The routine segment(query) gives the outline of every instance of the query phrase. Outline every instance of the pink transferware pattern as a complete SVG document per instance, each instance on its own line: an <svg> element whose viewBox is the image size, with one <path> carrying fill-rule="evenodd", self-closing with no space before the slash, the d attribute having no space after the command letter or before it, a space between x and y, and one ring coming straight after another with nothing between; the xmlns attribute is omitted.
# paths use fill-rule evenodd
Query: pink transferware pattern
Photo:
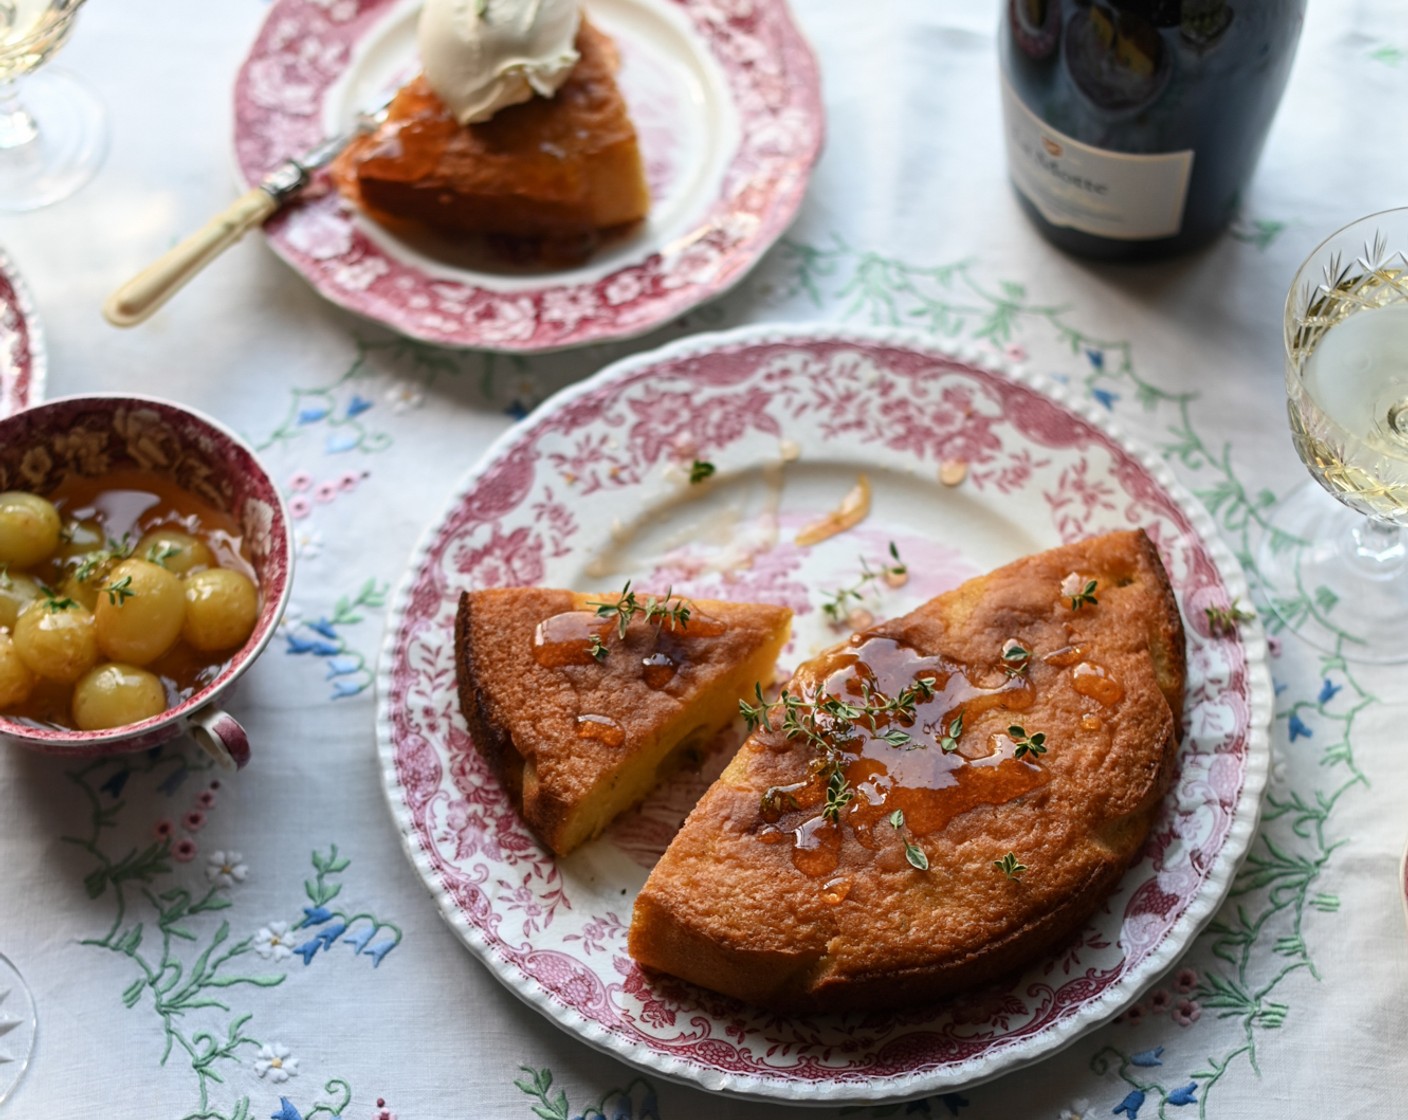
<svg viewBox="0 0 1408 1120"><path fill-rule="evenodd" d="M9 257L0 251L0 416L11 415L42 396L46 372L46 356L43 334L28 291Z"/></svg>
<svg viewBox="0 0 1408 1120"><path fill-rule="evenodd" d="M556 349L640 335L731 288L788 227L800 204L824 134L817 62L782 0L615 0L592 13L617 39L623 58L622 81L639 134L654 203L652 216L622 243L606 247L581 269L528 273L428 257L353 211L324 176L265 228L272 246L327 299L425 342L519 352ZM250 184L290 156L307 150L348 122L353 106L340 103L406 21L406 7L397 0L276 0L235 85L236 151L241 173ZM380 79L402 80L416 69L412 50L407 59ZM382 88L359 91L372 100L385 93Z"/></svg>
<svg viewBox="0 0 1408 1120"><path fill-rule="evenodd" d="M421 543L395 603L380 667L378 733L386 792L414 866L465 943L519 996L586 1042L670 1077L747 1096L833 1104L896 1100L975 1083L1051 1053L1118 1013L1175 961L1220 902L1254 831L1266 775L1271 693L1260 631L1213 632L1205 608L1230 606L1247 588L1206 514L1159 463L1145 459L1092 414L991 355L949 354L921 336L823 328L750 329L692 339L620 362L550 402L493 446ZM873 614L898 614L967 576L1018 555L1104 530L1142 525L1160 549L1188 622L1189 683L1179 774L1145 854L1082 936L1008 983L908 1014L783 1018L638 969L624 949L633 896L712 770L675 779L601 838L565 860L552 859L526 831L468 739L455 694L452 630L461 588L532 583L601 591L633 577L642 589L670 584L686 594L785 601L799 613L789 665L840 637L821 611L826 589L847 585L894 540L913 577L864 604ZM795 529L830 511L861 472L869 476L874 505L862 525L809 549L792 543ZM702 487L688 481L694 459L711 461L718 472Z"/></svg>

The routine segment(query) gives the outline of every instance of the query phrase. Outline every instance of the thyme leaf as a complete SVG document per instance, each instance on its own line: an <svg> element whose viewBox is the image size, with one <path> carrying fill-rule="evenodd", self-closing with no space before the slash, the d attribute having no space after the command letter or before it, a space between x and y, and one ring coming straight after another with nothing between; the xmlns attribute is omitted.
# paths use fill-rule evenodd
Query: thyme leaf
<svg viewBox="0 0 1408 1120"><path fill-rule="evenodd" d="M1029 869L1024 865L1020 863L1014 853L1010 851L1000 858L992 862L1008 879L1018 879Z"/></svg>

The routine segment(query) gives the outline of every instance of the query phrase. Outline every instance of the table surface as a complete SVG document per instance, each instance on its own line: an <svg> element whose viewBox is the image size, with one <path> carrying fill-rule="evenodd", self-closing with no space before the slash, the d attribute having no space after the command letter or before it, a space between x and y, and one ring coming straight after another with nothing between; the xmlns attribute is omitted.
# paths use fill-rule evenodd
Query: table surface
<svg viewBox="0 0 1408 1120"><path fill-rule="evenodd" d="M944 319L960 339L1022 357L1093 401L1200 496L1236 555L1251 556L1269 502L1306 478L1287 437L1280 351L1281 303L1297 263L1327 233L1355 217L1406 202L1398 117L1408 97L1408 2L1312 4L1288 91L1239 220L1205 252L1156 266L1104 267L1067 258L1040 239L1020 214L1004 175L995 51L997 4L800 2L795 13L821 60L828 142L796 223L734 292L639 340L526 359L413 347L326 304L253 235L144 326L120 333L98 315L108 291L230 200L233 78L269 7L260 0L228 0L179 21L170 2L97 2L87 7L59 64L88 78L111 112L112 148L100 175L75 197L35 214L0 216L0 241L28 282L49 340L48 396L122 389L167 396L218 416L254 444L296 511L297 567L289 614L279 637L244 681L235 709L254 740L255 762L212 792L193 747L169 748L191 766L153 766L143 757L74 764L11 749L0 756L0 948L28 977L41 1020L31 1066L0 1112L12 1116L400 1117L766 1117L799 1110L706 1094L604 1057L525 1007L460 945L408 863L385 804L375 752L373 676L387 604L417 538L488 443L549 394L619 358L698 331L759 322L923 325ZM1216 924L1133 1010L1042 1063L978 1087L906 1104L855 1108L847 1114L985 1118L1355 1116L1403 1116L1408 942L1396 873L1406 829L1392 790L1405 780L1403 670L1353 667L1272 629L1272 770L1259 834ZM120 897L90 875L164 819L196 841L196 858L155 878L150 889L207 888L206 862L236 851L244 875L223 894L227 907L189 921L190 940L157 946L154 895ZM343 898L397 933L383 955L279 956L268 931L301 918L309 884L337 882ZM184 968L240 941L257 981L209 992L223 1008L182 1022L127 994L162 953ZM120 952L96 943L118 922L150 929L148 946ZM327 656L296 637L343 606Z"/></svg>

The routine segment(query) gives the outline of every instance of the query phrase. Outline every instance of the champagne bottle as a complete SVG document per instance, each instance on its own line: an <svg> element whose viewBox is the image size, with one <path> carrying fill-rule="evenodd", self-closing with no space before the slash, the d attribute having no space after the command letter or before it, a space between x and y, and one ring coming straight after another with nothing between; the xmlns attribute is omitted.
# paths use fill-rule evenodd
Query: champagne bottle
<svg viewBox="0 0 1408 1120"><path fill-rule="evenodd" d="M1067 251L1094 258L1137 260L1177 253L1207 243L1229 224L1259 157L1289 73L1304 18L1306 0L1008 0L998 36L1008 167L1020 204L1047 239Z"/></svg>

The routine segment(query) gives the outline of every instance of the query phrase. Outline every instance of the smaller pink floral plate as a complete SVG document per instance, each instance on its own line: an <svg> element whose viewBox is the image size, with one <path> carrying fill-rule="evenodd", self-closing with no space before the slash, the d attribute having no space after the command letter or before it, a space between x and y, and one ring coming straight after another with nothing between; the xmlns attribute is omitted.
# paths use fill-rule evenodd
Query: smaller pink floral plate
<svg viewBox="0 0 1408 1120"><path fill-rule="evenodd" d="M329 300L411 337L437 344L514 352L539 352L638 336L729 290L791 224L823 141L824 119L816 60L782 0L591 0L590 17L616 40L622 61L618 79L637 129L652 196L651 214L639 229L604 246L579 268L519 269L470 248L392 234L345 202L323 174L300 199L264 226L271 246ZM235 92L235 144L240 173L251 185L278 164L348 127L358 109L376 104L416 72L415 23L420 4L414 0L276 0L238 77Z"/></svg>
<svg viewBox="0 0 1408 1120"><path fill-rule="evenodd" d="M11 415L42 397L47 369L44 335L29 292L10 258L0 251L0 416Z"/></svg>
<svg viewBox="0 0 1408 1120"><path fill-rule="evenodd" d="M1161 463L1140 453L1091 410L1064 400L1058 386L1004 366L994 354L950 352L926 336L822 327L756 328L695 337L619 362L553 398L490 448L419 544L394 603L379 668L377 732L385 792L412 863L463 943L519 997L583 1041L663 1076L748 1097L833 1105L902 1100L977 1083L1049 1055L1120 1012L1176 961L1221 902L1254 833L1267 774L1271 696L1264 635L1254 623L1213 633L1206 611L1247 597L1245 580L1206 513ZM857 589L845 604L879 618L903 613L964 579L1021 555L1100 532L1142 526L1158 546L1187 620L1189 677L1178 773L1144 853L1085 931L1017 977L936 1005L896 1014L781 1017L637 968L625 949L633 901L650 868L740 737L731 730L702 770L673 778L598 839L560 860L537 845L470 741L456 698L453 621L462 588L537 584L611 593L631 578L640 589L788 604L796 615L783 670L844 637L823 608L839 588ZM797 531L834 512L864 476L871 492L869 514L857 525L808 548L796 544ZM893 543L911 574L899 588L860 577L885 565ZM696 461L712 463L713 476L692 483Z"/></svg>

